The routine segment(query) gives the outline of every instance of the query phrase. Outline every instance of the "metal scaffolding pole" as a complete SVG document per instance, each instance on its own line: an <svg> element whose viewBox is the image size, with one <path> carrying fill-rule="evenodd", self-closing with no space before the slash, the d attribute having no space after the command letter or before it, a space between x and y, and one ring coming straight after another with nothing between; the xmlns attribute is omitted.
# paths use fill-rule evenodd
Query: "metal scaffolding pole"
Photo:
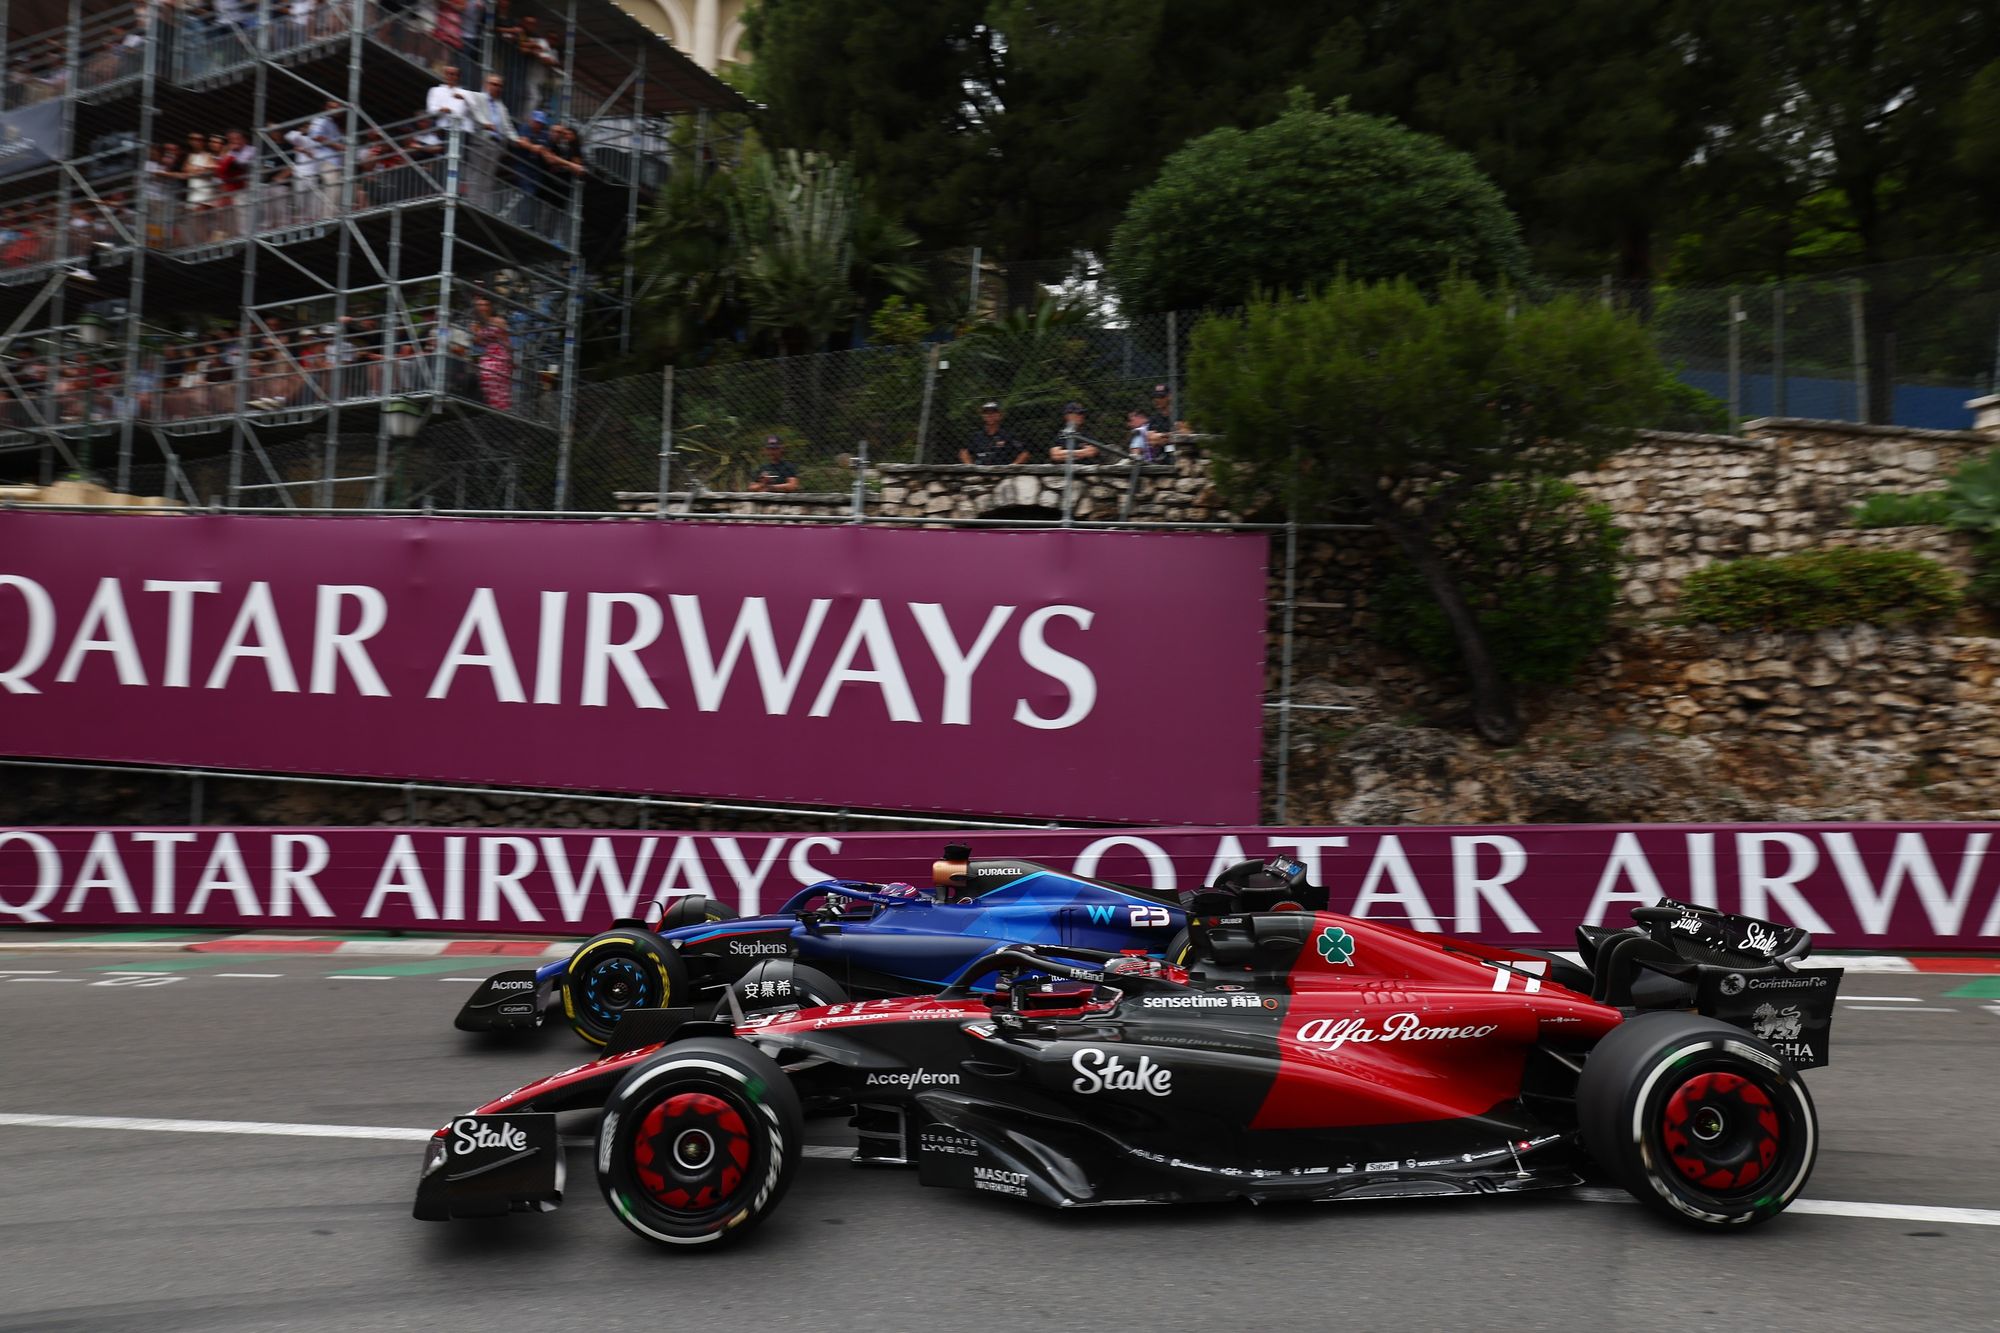
<svg viewBox="0 0 2000 1333"><path fill-rule="evenodd" d="M135 388L138 381L152 193L144 176L146 154L152 145L156 106L156 83L161 63L165 59L164 26L158 22L159 0L146 0L142 13L145 55L140 91L138 143L141 147L129 263L130 267L124 337L126 346L123 376L127 406L119 426L119 448L115 490L124 494L130 492L134 437L137 430L140 404Z"/></svg>
<svg viewBox="0 0 2000 1333"><path fill-rule="evenodd" d="M404 307L399 286L403 209L396 209L391 214L386 297L379 346L382 354L379 372L381 380L378 396L388 399L396 388L392 378L396 375L395 350L397 342L398 318ZM392 500L388 490L391 472L389 454L389 412L377 406L376 443L370 506L381 509Z"/></svg>
<svg viewBox="0 0 2000 1333"><path fill-rule="evenodd" d="M345 372L342 353L353 354L353 342L348 326L348 294L355 229L360 225L352 216L353 192L355 188L361 81L365 57L363 41L367 20L366 0L351 0L348 74L340 177L335 186L334 214L339 220L339 244L336 264L334 326L328 375L329 399L323 454L323 469L319 490L321 507L334 507L334 480L338 473L342 389Z"/></svg>
<svg viewBox="0 0 2000 1333"><path fill-rule="evenodd" d="M574 422L579 358L578 327L581 320L583 276L580 252L582 236L583 186L579 178L572 177L570 184L570 206L567 233L568 258L562 365L560 370L558 408L558 454L552 508L560 513L568 507L574 439ZM562 123L569 124L577 33L575 0L568 0L566 7L566 29L561 100Z"/></svg>
<svg viewBox="0 0 2000 1333"><path fill-rule="evenodd" d="M248 336L249 312L254 308L260 246L254 238L255 221L262 216L265 185L262 170L256 170L250 184L250 225L245 229L243 274L241 279L237 335L240 364L235 380L234 413L232 424L227 506L233 509L239 504L244 484L242 475L244 446L250 429L245 416L249 391L250 345ZM252 134L262 135L267 125L268 101L268 62L258 58L253 75ZM259 31L268 30L271 0L258 0Z"/></svg>
<svg viewBox="0 0 2000 1333"><path fill-rule="evenodd" d="M642 47L635 83L630 162L627 169L627 189L625 243L629 249L636 231L639 209L639 191L641 148L644 143L646 70L646 52ZM623 265L619 344L620 357L629 356L631 350L632 316L635 277L633 264L628 262Z"/></svg>

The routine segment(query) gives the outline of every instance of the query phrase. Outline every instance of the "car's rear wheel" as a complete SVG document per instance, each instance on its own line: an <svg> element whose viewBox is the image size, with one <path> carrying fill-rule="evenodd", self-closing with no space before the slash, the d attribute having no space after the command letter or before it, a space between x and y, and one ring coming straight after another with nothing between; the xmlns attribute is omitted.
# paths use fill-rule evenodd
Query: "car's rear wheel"
<svg viewBox="0 0 2000 1333"><path fill-rule="evenodd" d="M1818 1129L1814 1104L1798 1074L1767 1046L1731 1025L1685 1013L1639 1014L1608 1034L1587 1057L1578 1088L1579 1125L1587 1151L1622 1187L1656 1210L1696 1226L1727 1229L1763 1221L1782 1211L1802 1190L1816 1160Z"/></svg>
<svg viewBox="0 0 2000 1333"><path fill-rule="evenodd" d="M716 899L701 895L688 895L676 899L665 909L659 928L661 932L677 928L736 919L739 913Z"/></svg>
<svg viewBox="0 0 2000 1333"><path fill-rule="evenodd" d="M730 1243L741 1239L775 1208L788 1187L802 1155L803 1123L799 1101L786 1075L773 1061L739 1041L703 1038L674 1043L623 1079L608 1099L599 1132L596 1159L600 1188L613 1211L634 1234L662 1244L694 1246Z"/></svg>
<svg viewBox="0 0 2000 1333"><path fill-rule="evenodd" d="M565 1013L576 1033L598 1047L605 1045L620 1016L631 1010L670 1007L688 992L686 967L672 946L650 932L634 929L617 929L589 939L571 956L563 977L561 991Z"/></svg>

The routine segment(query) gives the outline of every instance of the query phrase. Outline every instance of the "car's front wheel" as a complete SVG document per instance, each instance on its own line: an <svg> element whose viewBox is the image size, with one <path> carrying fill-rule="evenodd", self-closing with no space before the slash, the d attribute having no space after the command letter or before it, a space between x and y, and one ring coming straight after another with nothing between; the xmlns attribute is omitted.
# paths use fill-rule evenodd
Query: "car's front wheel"
<svg viewBox="0 0 2000 1333"><path fill-rule="evenodd" d="M1786 1208L1800 1193L1816 1160L1818 1129L1815 1108L1799 1074L1766 1045L1737 1028L1711 1019L1679 1012L1639 1014L1610 1032L1588 1056L1578 1086L1578 1120L1585 1148L1619 1185L1653 1208L1681 1221L1707 1228L1739 1227L1766 1220Z"/></svg>
<svg viewBox="0 0 2000 1333"><path fill-rule="evenodd" d="M591 1044L604 1047L621 1016L631 1010L664 1008L687 1002L688 980L684 963L671 945L647 930L627 928L613 930L589 939L571 956L562 978L561 993L565 1013L575 1031Z"/></svg>
<svg viewBox="0 0 2000 1333"><path fill-rule="evenodd" d="M736 1040L700 1038L672 1044L621 1080L608 1101L599 1131L596 1160L599 1185L611 1209L629 1229L648 1240L675 1246L717 1245L738 1241L778 1206L802 1157L803 1121L799 1100L787 1077L774 1061Z"/></svg>

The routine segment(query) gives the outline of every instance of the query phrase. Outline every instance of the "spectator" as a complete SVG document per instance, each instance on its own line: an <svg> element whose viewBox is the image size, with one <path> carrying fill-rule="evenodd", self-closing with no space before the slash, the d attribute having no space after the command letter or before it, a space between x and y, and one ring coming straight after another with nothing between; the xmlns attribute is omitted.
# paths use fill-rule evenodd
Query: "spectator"
<svg viewBox="0 0 2000 1333"><path fill-rule="evenodd" d="M751 492L779 492L792 493L800 490L800 481L797 468L783 457L783 441L775 434L766 437L764 448L764 459L758 472L749 485Z"/></svg>
<svg viewBox="0 0 2000 1333"><path fill-rule="evenodd" d="M1065 404L1058 441L1049 451L1050 461L1058 463L1096 463L1101 456L1096 444L1083 437L1085 428L1086 414L1081 402L1071 401Z"/></svg>
<svg viewBox="0 0 2000 1333"><path fill-rule="evenodd" d="M1003 428L1004 411L998 402L989 400L981 405L981 428L972 435L968 444L959 450L959 459L962 464L986 466L1018 465L1027 463L1030 456L1028 450L1017 442Z"/></svg>
<svg viewBox="0 0 2000 1333"><path fill-rule="evenodd" d="M1154 385L1152 392L1152 410L1149 414L1148 427L1151 444L1157 455L1166 456L1174 453L1174 442L1177 435L1189 433L1188 422L1174 418L1171 390L1166 383Z"/></svg>
<svg viewBox="0 0 2000 1333"><path fill-rule="evenodd" d="M459 48L463 40L462 21L464 10L464 0L437 0L433 29L433 34L439 42L448 47Z"/></svg>
<svg viewBox="0 0 2000 1333"><path fill-rule="evenodd" d="M483 296L475 299L473 305L473 336L479 350L479 378L482 397L487 406L500 410L512 410L513 351L511 331L506 320L496 315L491 300Z"/></svg>
<svg viewBox="0 0 2000 1333"><path fill-rule="evenodd" d="M1150 413L1146 407L1134 407L1128 414L1128 453L1133 459L1144 462L1153 462L1158 456L1158 447L1155 443L1158 433L1150 429Z"/></svg>
<svg viewBox="0 0 2000 1333"><path fill-rule="evenodd" d="M470 101L474 130L467 138L464 152L468 182L473 188L472 197L483 206L502 212L495 197L501 153L515 140L514 126L508 111L503 80L497 73L485 78L482 92Z"/></svg>
<svg viewBox="0 0 2000 1333"><path fill-rule="evenodd" d="M232 232L240 234L246 229L243 208L246 201L245 192L255 168L255 150L242 130L232 130L222 143L216 169L220 206L224 211L224 224Z"/></svg>
<svg viewBox="0 0 2000 1333"><path fill-rule="evenodd" d="M426 114L445 119L440 128L468 133L475 128L475 120L472 108L475 92L459 86L460 71L456 65L445 65L440 72L441 82L429 90L426 100Z"/></svg>
<svg viewBox="0 0 2000 1333"><path fill-rule="evenodd" d="M293 129L284 134L285 142L293 149L292 172L293 195L298 221L318 220L328 213L325 181L338 177L338 153L307 131Z"/></svg>

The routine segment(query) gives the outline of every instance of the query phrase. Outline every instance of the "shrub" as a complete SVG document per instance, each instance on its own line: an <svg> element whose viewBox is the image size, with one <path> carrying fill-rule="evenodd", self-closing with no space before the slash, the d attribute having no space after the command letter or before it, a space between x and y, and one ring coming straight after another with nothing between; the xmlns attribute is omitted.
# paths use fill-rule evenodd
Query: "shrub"
<svg viewBox="0 0 2000 1333"><path fill-rule="evenodd" d="M1879 493L1868 497L1851 511L1849 521L1851 526L1858 528L1871 528L1944 525L1951 514L1952 502L1947 492L1935 491L1913 494Z"/></svg>
<svg viewBox="0 0 2000 1333"><path fill-rule="evenodd" d="M1604 505L1584 502L1578 488L1550 477L1493 483L1454 507L1439 545L1463 588L1501 675L1516 683L1558 684L1569 679L1607 633L1615 600L1623 534ZM1377 586L1378 636L1391 646L1440 669L1458 670L1461 660L1455 636L1421 575L1405 560L1396 560Z"/></svg>
<svg viewBox="0 0 2000 1333"><path fill-rule="evenodd" d="M1948 571L1934 560L1912 552L1832 548L1767 558L1751 558L1711 565L1693 573L1682 585L1679 618L1683 623L1705 623L1727 630L1817 630L1862 623L1888 625L1937 619L1953 614L1961 600Z"/></svg>

